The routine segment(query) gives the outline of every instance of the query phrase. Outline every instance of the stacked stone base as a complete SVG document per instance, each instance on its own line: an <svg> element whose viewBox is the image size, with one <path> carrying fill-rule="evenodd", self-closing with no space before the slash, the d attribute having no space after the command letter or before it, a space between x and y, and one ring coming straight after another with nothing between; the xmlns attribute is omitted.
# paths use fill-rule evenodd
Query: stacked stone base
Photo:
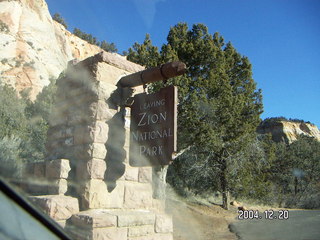
<svg viewBox="0 0 320 240"><path fill-rule="evenodd" d="M163 214L158 215L151 211L145 210L118 210L96 209L92 209L75 214L67 221L66 230L71 234L74 239L81 240L157 240L168 240L172 239L172 220L170 216Z"/></svg>
<svg viewBox="0 0 320 240"><path fill-rule="evenodd" d="M45 195L41 196L33 196L28 198L46 214L54 220L60 225L65 228L66 220L68 219L74 214L79 212L79 207L78 200L79 199L68 196L60 195Z"/></svg>

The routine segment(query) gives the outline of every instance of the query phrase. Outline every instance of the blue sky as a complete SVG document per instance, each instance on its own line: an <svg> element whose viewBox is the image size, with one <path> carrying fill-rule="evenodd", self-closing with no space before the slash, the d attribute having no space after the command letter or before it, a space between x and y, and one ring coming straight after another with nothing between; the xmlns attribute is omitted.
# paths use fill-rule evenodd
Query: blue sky
<svg viewBox="0 0 320 240"><path fill-rule="evenodd" d="M253 75L258 87L262 89L263 93L264 112L261 118L281 116L289 118L297 118L312 122L320 128L320 0L315 0L47 0L51 14L58 12L65 18L71 32L76 27L102 40L115 43L120 53L132 46L134 42L143 42L146 33L150 34L154 45L160 46L165 42L170 27L180 22L187 22L190 28L196 23L202 23L209 27L209 33L219 32L224 38L226 42L230 41L241 54L249 58L253 66Z"/></svg>

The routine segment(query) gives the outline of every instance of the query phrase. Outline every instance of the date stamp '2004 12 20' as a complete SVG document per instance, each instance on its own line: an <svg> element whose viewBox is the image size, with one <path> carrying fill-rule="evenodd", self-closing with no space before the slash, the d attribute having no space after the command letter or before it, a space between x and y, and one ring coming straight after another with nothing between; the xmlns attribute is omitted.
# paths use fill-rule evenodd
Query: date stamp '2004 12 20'
<svg viewBox="0 0 320 240"><path fill-rule="evenodd" d="M271 210L265 210L265 211L261 213L257 210L238 210L238 219L241 220L251 220L258 219L277 220L285 220L289 219L289 211L287 210L276 210L269 209Z"/></svg>

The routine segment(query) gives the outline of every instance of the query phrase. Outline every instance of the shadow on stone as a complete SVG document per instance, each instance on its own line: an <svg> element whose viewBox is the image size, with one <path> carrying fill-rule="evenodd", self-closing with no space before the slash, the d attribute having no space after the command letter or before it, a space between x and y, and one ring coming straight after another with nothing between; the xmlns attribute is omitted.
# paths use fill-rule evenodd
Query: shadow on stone
<svg viewBox="0 0 320 240"><path fill-rule="evenodd" d="M124 174L125 170L125 166L124 162L126 155L124 148L125 140L125 120L124 118L125 110L123 107L119 112L115 114L113 118L107 122L109 126L108 140L106 143L107 154L106 159L107 169L105 173L105 179L109 193L116 187L116 181Z"/></svg>
<svg viewBox="0 0 320 240"><path fill-rule="evenodd" d="M132 95L134 91L132 88L123 88L118 86L118 87L112 94L107 102L109 108L114 109L121 108L107 123L109 126L108 140L105 145L107 150L107 154L105 160L107 165L107 169L105 173L105 179L107 186L108 191L111 193L116 186L116 182L125 172L125 166L124 161L126 157L126 151L124 150L125 140L125 106L128 100Z"/></svg>

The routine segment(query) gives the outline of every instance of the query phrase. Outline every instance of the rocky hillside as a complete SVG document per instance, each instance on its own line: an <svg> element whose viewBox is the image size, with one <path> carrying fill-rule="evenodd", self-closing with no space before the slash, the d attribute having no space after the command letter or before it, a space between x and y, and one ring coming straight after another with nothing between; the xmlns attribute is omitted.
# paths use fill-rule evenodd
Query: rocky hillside
<svg viewBox="0 0 320 240"><path fill-rule="evenodd" d="M297 140L298 136L302 134L305 135L313 137L319 141L320 141L320 132L317 126L313 124L304 122L302 121L296 121L273 119L272 118L266 120L261 123L257 130L259 134L260 133L263 134L267 133L271 133L273 140L277 142L283 141L287 143L290 143L296 140Z"/></svg>
<svg viewBox="0 0 320 240"><path fill-rule="evenodd" d="M20 91L26 88L31 88L30 98L34 99L44 86L48 85L51 78L57 78L61 72L65 69L68 61L77 58L81 60L102 51L99 47L92 45L70 33L60 24L52 20L52 18L48 10L48 6L44 0L0 0L0 81L10 84Z"/></svg>

